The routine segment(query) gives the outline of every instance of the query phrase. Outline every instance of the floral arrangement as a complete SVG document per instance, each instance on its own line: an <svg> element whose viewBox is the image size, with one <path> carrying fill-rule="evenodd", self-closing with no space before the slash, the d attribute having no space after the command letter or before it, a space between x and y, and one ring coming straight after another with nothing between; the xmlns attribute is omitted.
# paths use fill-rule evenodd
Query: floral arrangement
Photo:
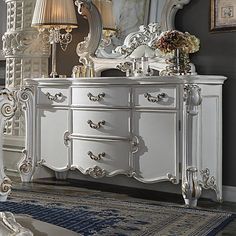
<svg viewBox="0 0 236 236"><path fill-rule="evenodd" d="M184 33L176 30L171 30L163 32L162 32L158 38L156 42L155 40L153 47L156 49L159 49L162 53L166 54L171 53L176 49L181 49L183 52L188 53L193 53L198 51L200 46L200 41L196 36L192 35L187 32Z"/></svg>

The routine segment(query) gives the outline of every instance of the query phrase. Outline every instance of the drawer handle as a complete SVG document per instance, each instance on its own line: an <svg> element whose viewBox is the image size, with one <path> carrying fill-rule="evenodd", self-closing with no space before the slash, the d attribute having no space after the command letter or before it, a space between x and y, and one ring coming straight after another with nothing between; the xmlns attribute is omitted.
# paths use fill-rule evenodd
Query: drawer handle
<svg viewBox="0 0 236 236"><path fill-rule="evenodd" d="M54 101L60 101L62 99L63 95L61 92L57 93L54 95L53 95L48 92L47 91L46 95L49 100Z"/></svg>
<svg viewBox="0 0 236 236"><path fill-rule="evenodd" d="M90 151L87 153L89 157L93 160L96 160L97 161L102 159L102 157L105 157L105 152L99 153L97 156L95 155Z"/></svg>
<svg viewBox="0 0 236 236"><path fill-rule="evenodd" d="M101 93L96 96L95 96L90 93L87 94L87 95L90 101L101 101L103 97L104 98L105 97L105 93Z"/></svg>
<svg viewBox="0 0 236 236"><path fill-rule="evenodd" d="M165 93L161 93L156 96L156 97L150 95L152 94L146 93L145 93L144 96L149 102L156 103L162 101L166 96L167 98L167 94Z"/></svg>
<svg viewBox="0 0 236 236"><path fill-rule="evenodd" d="M100 127L103 125L105 125L105 121L104 120L100 121L96 124L94 123L90 120L87 121L87 122L91 128L96 129L102 128Z"/></svg>

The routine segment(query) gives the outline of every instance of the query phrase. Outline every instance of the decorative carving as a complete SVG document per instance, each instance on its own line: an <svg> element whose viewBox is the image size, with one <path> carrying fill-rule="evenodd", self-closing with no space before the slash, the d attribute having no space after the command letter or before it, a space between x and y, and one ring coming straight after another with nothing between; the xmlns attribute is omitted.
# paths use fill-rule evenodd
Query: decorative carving
<svg viewBox="0 0 236 236"><path fill-rule="evenodd" d="M32 172L33 170L32 158L28 156L27 150L25 148L22 152L23 156L22 160L18 163L18 168L21 174L26 175Z"/></svg>
<svg viewBox="0 0 236 236"><path fill-rule="evenodd" d="M193 116L198 114L198 106L201 105L202 100L201 93L201 89L198 85L194 84L186 84L184 88L184 98L186 105L187 112L191 115L193 115Z"/></svg>
<svg viewBox="0 0 236 236"><path fill-rule="evenodd" d="M1 107L1 114L7 119L11 119L14 115L17 108L16 97L16 93L15 91L11 91L7 89L2 89L4 90L0 90L0 96L4 96L7 102L4 103Z"/></svg>
<svg viewBox="0 0 236 236"><path fill-rule="evenodd" d="M98 129L102 127L102 125L105 125L105 121L104 120L100 121L96 124L94 123L90 120L87 121L87 122L91 128L96 129Z"/></svg>
<svg viewBox="0 0 236 236"><path fill-rule="evenodd" d="M169 173L168 172L167 177L171 183L176 184L177 184L177 180L175 175L174 177L173 175Z"/></svg>
<svg viewBox="0 0 236 236"><path fill-rule="evenodd" d="M204 169L200 171L200 172L202 179L203 180L199 180L199 184L200 184L202 188L207 189L212 189L216 192L217 198L218 201L222 201L221 197L219 196L219 192L216 182L216 178L214 176L210 176L210 170L207 168Z"/></svg>
<svg viewBox="0 0 236 236"><path fill-rule="evenodd" d="M131 151L133 155L135 153L138 152L139 148L139 140L137 136L133 136L131 142Z"/></svg>
<svg viewBox="0 0 236 236"><path fill-rule="evenodd" d="M201 193L202 190L200 185L197 180L197 168L193 167L189 167L186 171L186 178L187 179L183 180L182 187L182 193L186 205L192 207L196 207L197 205L198 198L200 197Z"/></svg>
<svg viewBox="0 0 236 236"><path fill-rule="evenodd" d="M69 141L71 140L70 136L70 132L68 131L67 130L64 134L63 138L64 140L64 144L65 146L69 146Z"/></svg>
<svg viewBox="0 0 236 236"><path fill-rule="evenodd" d="M105 170L100 168L101 167L95 166L91 168L90 168L85 171L85 174L89 174L91 177L96 178L101 178L105 176L106 175L106 171Z"/></svg>
<svg viewBox="0 0 236 236"><path fill-rule="evenodd" d="M4 178L1 184L1 191L2 193L6 193L11 191L12 183L12 182L8 177L4 177Z"/></svg>
<svg viewBox="0 0 236 236"><path fill-rule="evenodd" d="M148 55L150 58L154 56L155 56L155 49L152 49L154 43L160 35L161 31L160 25L157 23L152 23L147 26L141 25L138 32L130 33L126 38L123 45L116 48L115 51L124 57L127 57L132 54L136 54L136 52L140 46L144 45L145 46L143 53L148 53L153 55ZM138 57L141 57L145 55L142 55Z"/></svg>

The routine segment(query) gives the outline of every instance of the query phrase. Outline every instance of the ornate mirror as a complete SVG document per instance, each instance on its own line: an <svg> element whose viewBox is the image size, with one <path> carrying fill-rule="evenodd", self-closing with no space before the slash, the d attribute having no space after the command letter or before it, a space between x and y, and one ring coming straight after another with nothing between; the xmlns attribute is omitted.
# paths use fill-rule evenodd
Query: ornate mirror
<svg viewBox="0 0 236 236"><path fill-rule="evenodd" d="M126 55L124 55L118 50L114 50L118 47L128 43L133 34L141 32L143 37L147 30L156 35L163 31L174 28L174 21L176 12L186 4L190 2L190 0L76 0L75 3L78 7L78 12L86 18L88 19L89 27L89 31L88 35L83 42L80 42L77 46L76 52L80 58L81 62L86 63L92 59L95 64L96 71L101 71L107 68L115 68L116 65L123 61ZM156 22L157 24L148 25L153 22ZM142 25L146 26L147 28L142 28Z"/></svg>

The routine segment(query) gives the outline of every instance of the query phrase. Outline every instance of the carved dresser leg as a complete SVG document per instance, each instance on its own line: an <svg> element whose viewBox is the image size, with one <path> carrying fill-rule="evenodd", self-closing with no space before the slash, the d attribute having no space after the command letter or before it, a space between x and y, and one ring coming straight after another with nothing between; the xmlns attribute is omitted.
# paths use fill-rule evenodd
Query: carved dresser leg
<svg viewBox="0 0 236 236"><path fill-rule="evenodd" d="M201 196L201 187L198 182L197 177L197 168L193 167L189 167L186 171L186 178L184 182L182 184L182 194L186 205L190 207L196 207L197 205L198 198Z"/></svg>

